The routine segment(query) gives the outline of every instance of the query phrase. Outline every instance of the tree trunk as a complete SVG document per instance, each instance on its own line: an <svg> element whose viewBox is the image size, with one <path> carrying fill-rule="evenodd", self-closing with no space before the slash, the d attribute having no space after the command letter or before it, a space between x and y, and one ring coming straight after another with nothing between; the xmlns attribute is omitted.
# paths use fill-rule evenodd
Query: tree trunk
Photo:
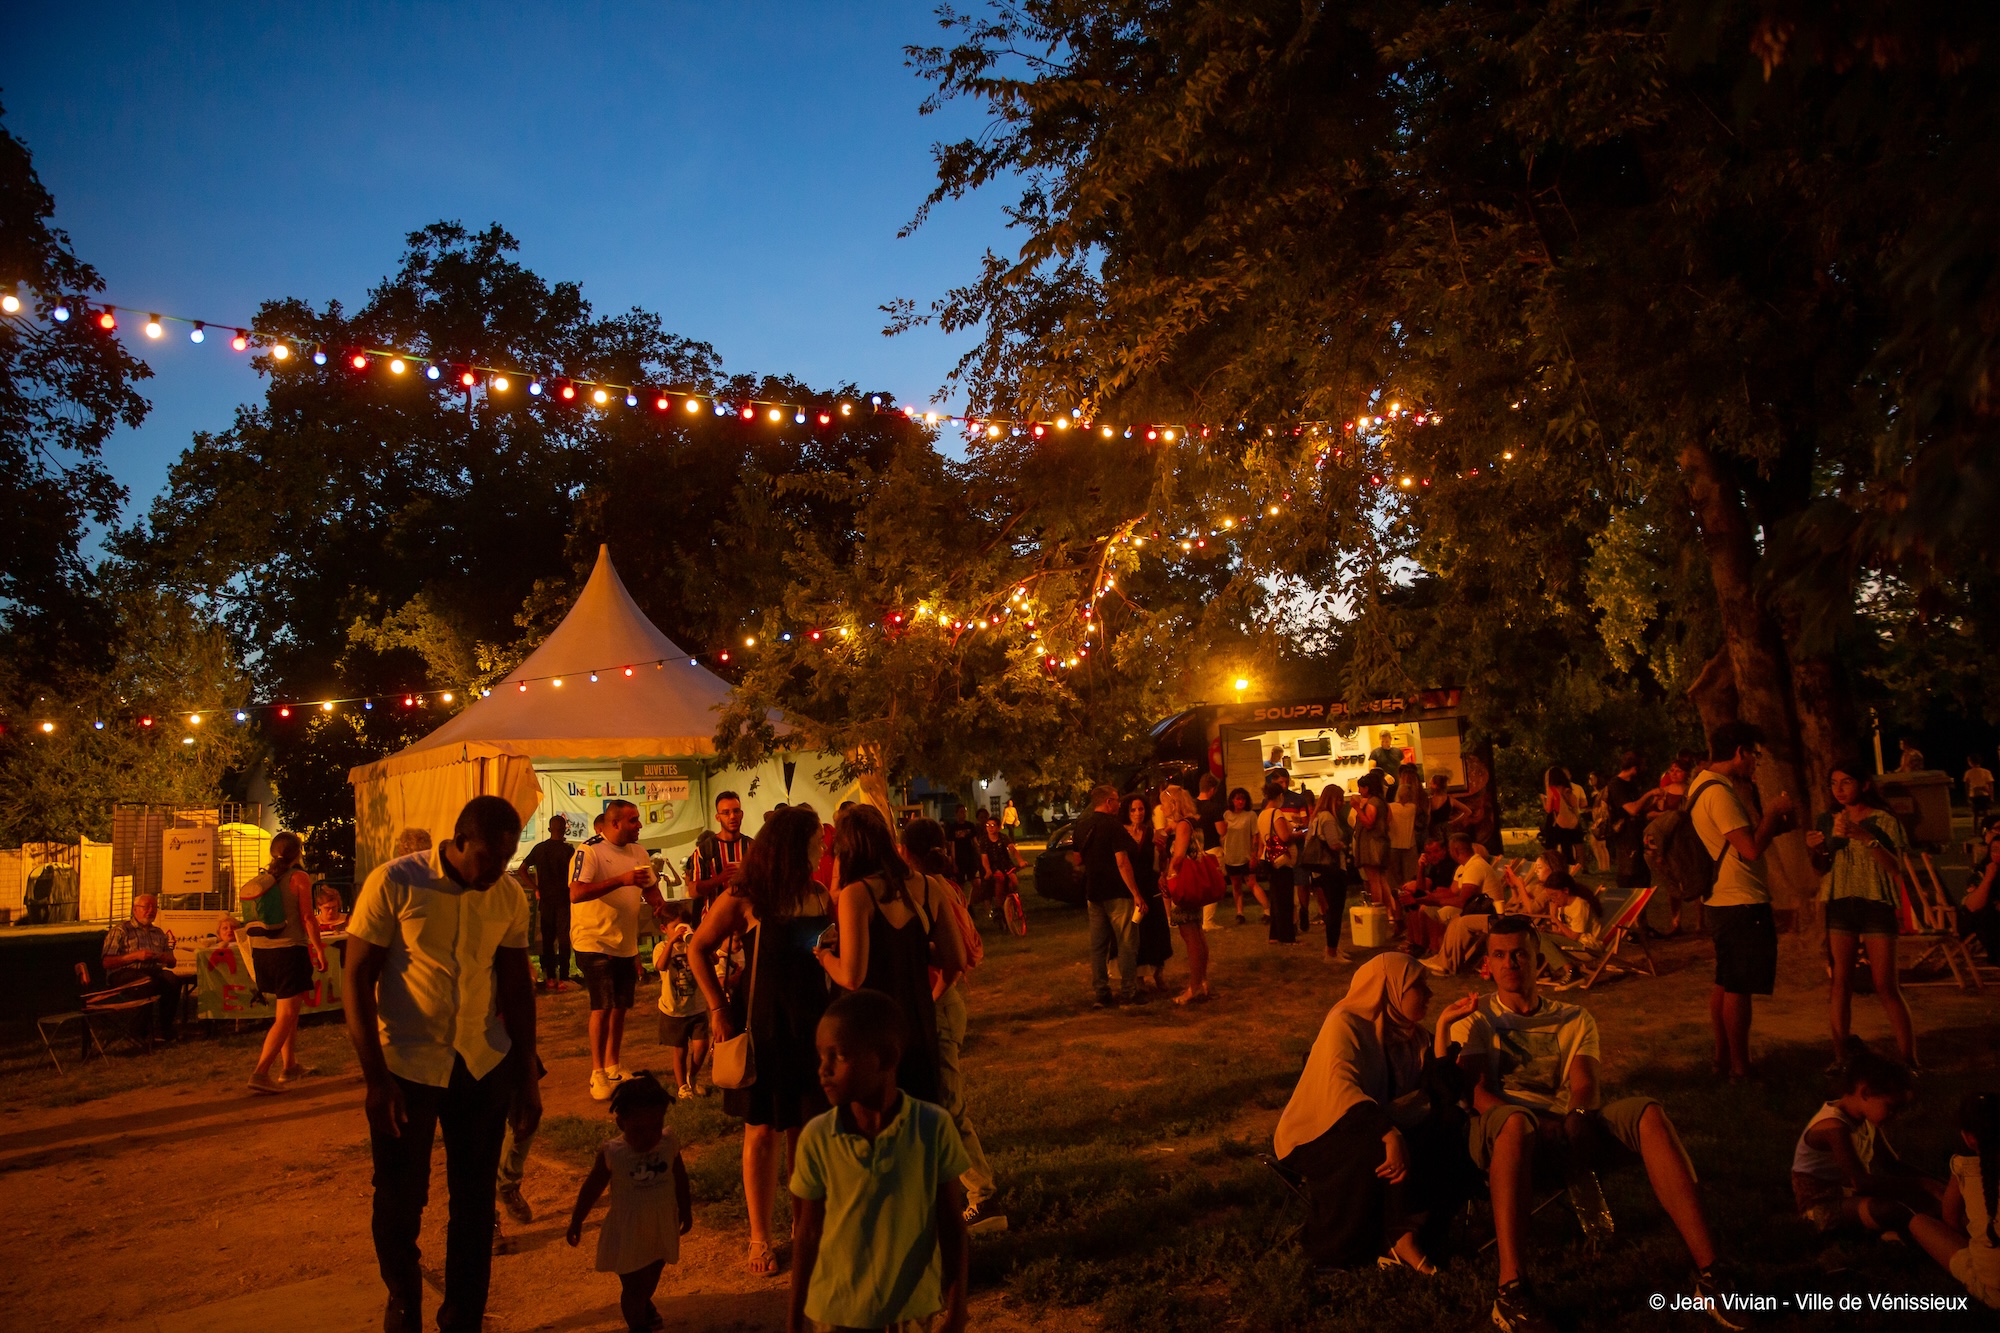
<svg viewBox="0 0 2000 1333"><path fill-rule="evenodd" d="M1748 513L1739 487L1703 444L1684 445L1680 458L1715 591L1738 716L1764 730L1768 762L1759 768L1757 786L1766 803L1781 792L1790 794L1803 812L1811 807L1812 797L1803 777L1800 737L1791 695L1793 676L1786 662L1777 629L1756 596L1754 570L1758 558ZM1799 832L1776 839L1766 860L1774 907L1794 911L1817 895L1817 882ZM1703 694L1713 703L1722 699L1719 682L1711 681ZM1713 728L1708 711L1703 708L1704 725Z"/></svg>

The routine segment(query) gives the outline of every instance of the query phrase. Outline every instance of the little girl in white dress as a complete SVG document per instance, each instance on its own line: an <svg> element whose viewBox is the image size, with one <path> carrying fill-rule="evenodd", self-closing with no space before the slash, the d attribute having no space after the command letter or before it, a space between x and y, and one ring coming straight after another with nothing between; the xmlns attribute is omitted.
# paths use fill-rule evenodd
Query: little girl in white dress
<svg viewBox="0 0 2000 1333"><path fill-rule="evenodd" d="M673 1098L651 1074L637 1074L618 1083L608 1106L622 1133L604 1144L581 1186L566 1237L572 1248L580 1243L584 1219L608 1186L611 1197L597 1248L595 1269L620 1275L621 1309L631 1333L644 1333L664 1326L652 1299L666 1263L678 1262L679 1237L693 1229L689 1180L675 1137L665 1125L665 1114Z"/></svg>

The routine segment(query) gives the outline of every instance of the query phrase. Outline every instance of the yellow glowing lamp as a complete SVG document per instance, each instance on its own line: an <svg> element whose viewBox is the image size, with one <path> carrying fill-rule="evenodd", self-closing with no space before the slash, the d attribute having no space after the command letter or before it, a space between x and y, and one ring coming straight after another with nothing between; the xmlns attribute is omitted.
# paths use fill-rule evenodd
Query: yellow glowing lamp
<svg viewBox="0 0 2000 1333"><path fill-rule="evenodd" d="M1234 682L1234 689L1240 693L1249 689L1250 683L1248 679L1239 677Z"/></svg>

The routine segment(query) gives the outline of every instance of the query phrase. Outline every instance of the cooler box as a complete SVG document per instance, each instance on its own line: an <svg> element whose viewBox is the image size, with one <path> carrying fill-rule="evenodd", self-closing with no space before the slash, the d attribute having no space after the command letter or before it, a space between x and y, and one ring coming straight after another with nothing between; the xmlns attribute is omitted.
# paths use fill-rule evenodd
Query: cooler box
<svg viewBox="0 0 2000 1333"><path fill-rule="evenodd" d="M1349 925L1352 944L1357 948L1380 948L1388 946L1393 941L1393 931L1388 911L1380 906L1370 904L1349 908Z"/></svg>

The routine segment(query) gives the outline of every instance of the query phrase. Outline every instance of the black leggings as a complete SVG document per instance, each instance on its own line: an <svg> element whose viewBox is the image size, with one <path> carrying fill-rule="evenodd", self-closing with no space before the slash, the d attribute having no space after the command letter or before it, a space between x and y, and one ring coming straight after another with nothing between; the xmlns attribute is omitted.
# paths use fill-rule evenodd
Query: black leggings
<svg viewBox="0 0 2000 1333"><path fill-rule="evenodd" d="M1268 937L1270 941L1290 944L1296 942L1295 897L1295 871L1290 867L1271 866L1268 871L1267 904Z"/></svg>
<svg viewBox="0 0 2000 1333"><path fill-rule="evenodd" d="M621 1284L620 1308L630 1333L646 1333L659 1326L660 1317L653 1303L653 1296L663 1273L664 1260L660 1260L641 1268L618 1276Z"/></svg>
<svg viewBox="0 0 2000 1333"><path fill-rule="evenodd" d="M1348 882L1346 869L1338 865L1311 867L1308 872L1314 888L1323 896L1321 906L1324 917L1326 948L1331 951L1339 948L1340 934L1345 913Z"/></svg>

